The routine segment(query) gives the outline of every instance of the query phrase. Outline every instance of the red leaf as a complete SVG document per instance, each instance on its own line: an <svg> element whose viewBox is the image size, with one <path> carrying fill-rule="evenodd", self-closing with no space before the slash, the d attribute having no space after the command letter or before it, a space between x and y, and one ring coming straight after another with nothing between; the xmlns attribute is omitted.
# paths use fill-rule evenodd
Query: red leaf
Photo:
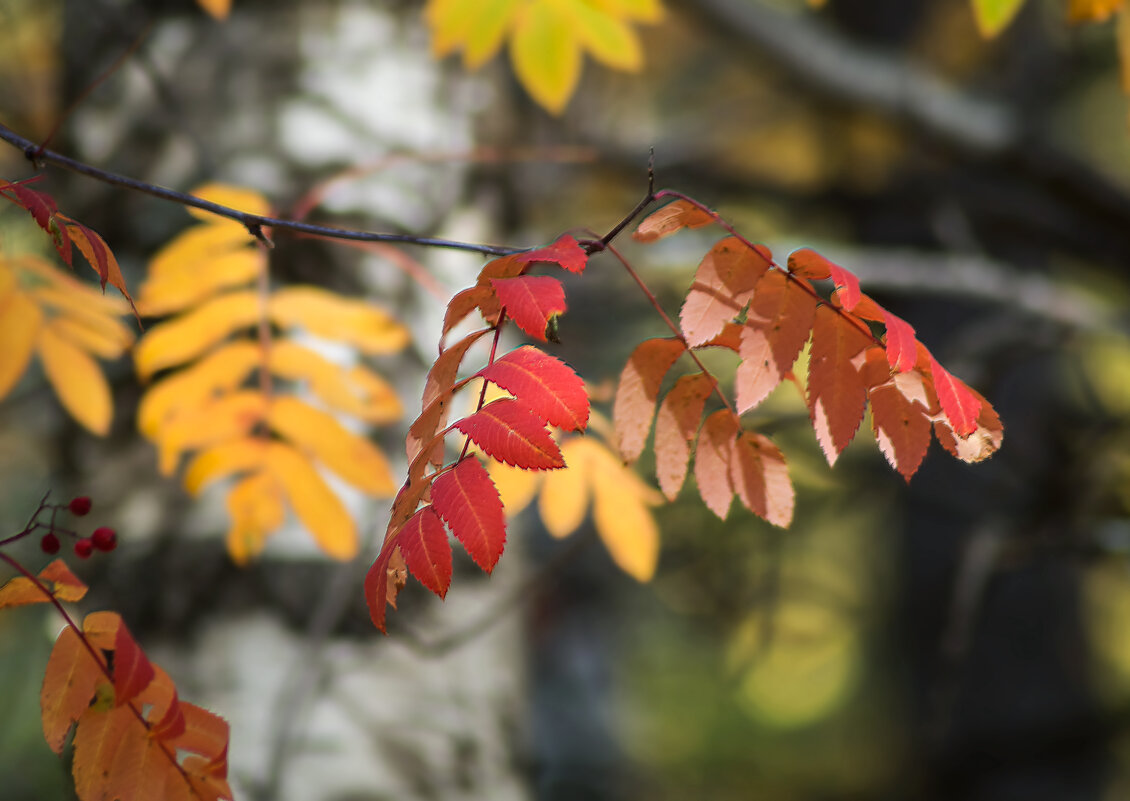
<svg viewBox="0 0 1130 801"><path fill-rule="evenodd" d="M405 583L406 571L404 560L394 540L389 540L385 545L378 557L367 573L364 586L366 600L374 627L386 634L386 607L391 604L395 609L397 595Z"/></svg>
<svg viewBox="0 0 1130 801"><path fill-rule="evenodd" d="M481 370L477 374L514 395L551 425L559 427L567 431L584 430L589 416L589 403L583 380L565 363L531 346L523 346L505 355Z"/></svg>
<svg viewBox="0 0 1130 801"><path fill-rule="evenodd" d="M698 268L692 285L681 310L680 323L689 347L702 345L717 336L723 329L748 303L759 280L769 267L770 254L765 249L751 250L736 237L731 236L719 241L704 257Z"/></svg>
<svg viewBox="0 0 1130 801"><path fill-rule="evenodd" d="M686 228L694 229L710 225L716 221L713 215L680 198L652 213L640 223L633 235L634 239L641 242L652 242Z"/></svg>
<svg viewBox="0 0 1130 801"><path fill-rule="evenodd" d="M738 438L733 440L733 452L730 462L730 479L740 501L749 510L771 523L780 527L787 527L792 520L795 498L784 457L779 449L765 436L750 432L742 432Z"/></svg>
<svg viewBox="0 0 1130 801"><path fill-rule="evenodd" d="M130 701L152 681L155 674L151 663L123 623L118 628L116 632L112 671L115 694L115 706L120 706Z"/></svg>
<svg viewBox="0 0 1130 801"><path fill-rule="evenodd" d="M982 401L965 383L956 378L937 362L931 354L930 364L936 393L943 413L958 437L967 437L975 432L978 426L977 420L982 408Z"/></svg>
<svg viewBox="0 0 1130 801"><path fill-rule="evenodd" d="M629 462L638 458L645 445L655 411L655 405L664 376L686 348L682 340L671 338L654 338L643 342L633 351L622 372L614 403L613 413L614 427L617 433L618 447L622 458Z"/></svg>
<svg viewBox="0 0 1130 801"><path fill-rule="evenodd" d="M52 197L48 194L31 188L26 184L30 181L39 180L39 175L35 178L13 183L0 179L0 194L29 212L39 227L50 234L51 219L57 212L57 207Z"/></svg>
<svg viewBox="0 0 1130 801"><path fill-rule="evenodd" d="M748 311L746 323L741 327L740 352L742 360L737 369L735 378L736 398L739 413L743 413L756 406L780 383L791 368L811 333L817 306L816 299L795 280L791 280L778 269L767 273L758 284Z"/></svg>
<svg viewBox="0 0 1130 801"><path fill-rule="evenodd" d="M437 478L432 487L433 506L476 563L488 574L493 569L505 546L505 520L502 501L488 474L475 456L465 458L451 469Z"/></svg>
<svg viewBox="0 0 1130 801"><path fill-rule="evenodd" d="M854 436L863 417L866 403L866 390L855 363L856 358L872 342L868 336L830 307L822 305L817 308L814 326L808 382L808 403L816 435L829 464L834 464L838 456Z"/></svg>
<svg viewBox="0 0 1130 801"><path fill-rule="evenodd" d="M397 541L408 568L424 586L443 599L449 587L452 575L452 553L443 524L432 507L428 506L419 510L406 524L398 535Z"/></svg>
<svg viewBox="0 0 1130 801"><path fill-rule="evenodd" d="M975 463L991 457L1001 446L1003 439L1003 427L997 413L985 399L973 390L968 390L978 401L981 405L975 428L969 435L963 437L956 434L946 419L934 421L934 432L942 446L954 456L968 463Z"/></svg>
<svg viewBox="0 0 1130 801"><path fill-rule="evenodd" d="M931 432L931 425L927 409L921 404L905 396L893 381L871 388L868 394L872 410L872 429L881 450L887 460L908 482L920 465L928 449Z"/></svg>
<svg viewBox="0 0 1130 801"><path fill-rule="evenodd" d="M545 276L520 276L513 278L493 278L490 282L507 314L524 333L542 342L547 341L546 332L550 319L564 312L566 308L564 288L559 280Z"/></svg>
<svg viewBox="0 0 1130 801"><path fill-rule="evenodd" d="M906 372L914 368L917 354L917 342L914 328L902 319L884 309L883 314L886 327L886 350L888 362L892 368L899 372Z"/></svg>
<svg viewBox="0 0 1130 801"><path fill-rule="evenodd" d="M543 470L565 467L559 448L545 427L545 421L532 411L521 401L514 399L502 399L491 403L478 412L457 422L455 427L467 435L489 456L522 469Z"/></svg>
<svg viewBox="0 0 1130 801"><path fill-rule="evenodd" d="M700 432L696 449L694 471L700 494L706 506L720 518L725 519L734 493L730 465L739 428L737 420L729 411L722 409L707 417Z"/></svg>
<svg viewBox="0 0 1130 801"><path fill-rule="evenodd" d="M714 389L714 382L702 372L692 375L681 377L667 394L659 408L655 425L655 449L657 478L660 488L669 500L675 500L685 480L690 452L690 444L694 439L699 426L705 402Z"/></svg>
<svg viewBox="0 0 1130 801"><path fill-rule="evenodd" d="M566 270L578 274L584 271L588 258L588 254L571 235L563 235L546 247L522 253L516 254L517 260L524 264L545 262L556 264Z"/></svg>

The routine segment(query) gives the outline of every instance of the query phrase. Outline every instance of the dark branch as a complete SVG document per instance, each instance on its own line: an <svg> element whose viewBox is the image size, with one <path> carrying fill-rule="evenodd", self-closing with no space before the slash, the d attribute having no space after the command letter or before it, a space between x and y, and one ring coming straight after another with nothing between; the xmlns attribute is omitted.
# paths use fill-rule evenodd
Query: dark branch
<svg viewBox="0 0 1130 801"><path fill-rule="evenodd" d="M262 238L261 229L265 227L335 239L368 242L394 243L459 250L495 256L508 255L525 249L478 244L404 234L369 232L325 226L251 214L171 189L100 169L48 149L41 149L36 143L24 138L0 123L0 139L21 150L33 165L51 164L109 184L202 210L240 222L257 238Z"/></svg>

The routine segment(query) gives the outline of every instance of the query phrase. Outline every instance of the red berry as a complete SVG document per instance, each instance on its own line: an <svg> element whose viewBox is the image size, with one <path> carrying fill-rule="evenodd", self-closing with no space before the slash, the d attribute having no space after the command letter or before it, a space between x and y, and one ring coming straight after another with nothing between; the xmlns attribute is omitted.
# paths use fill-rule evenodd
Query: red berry
<svg viewBox="0 0 1130 801"><path fill-rule="evenodd" d="M44 533L40 543L42 551L48 554L56 554L60 549L60 541L57 535L53 532Z"/></svg>
<svg viewBox="0 0 1130 801"><path fill-rule="evenodd" d="M81 538L76 541L74 547L74 551L77 556L82 559L88 559L92 554L94 549L94 545L91 538Z"/></svg>
<svg viewBox="0 0 1130 801"><path fill-rule="evenodd" d="M92 502L90 498L86 496L82 496L72 499L68 505L69 511L76 516L84 516L89 513L92 507Z"/></svg>
<svg viewBox="0 0 1130 801"><path fill-rule="evenodd" d="M116 531L112 528L103 526L95 529L90 538L94 547L101 551L112 551L116 546Z"/></svg>

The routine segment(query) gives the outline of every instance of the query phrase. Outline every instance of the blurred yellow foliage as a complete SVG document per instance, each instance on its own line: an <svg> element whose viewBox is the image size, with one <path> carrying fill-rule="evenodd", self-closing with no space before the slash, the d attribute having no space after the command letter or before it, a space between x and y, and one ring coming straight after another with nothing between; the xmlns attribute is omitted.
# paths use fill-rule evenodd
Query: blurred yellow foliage
<svg viewBox="0 0 1130 801"><path fill-rule="evenodd" d="M514 516L538 497L539 514L547 530L555 538L563 538L574 532L584 522L591 500L593 520L596 530L616 565L638 581L647 582L653 577L658 562L659 531L649 507L661 504L663 499L657 491L646 484L605 445L592 437L571 436L562 441L561 450L566 465L564 469L541 472L521 470L492 461L488 470L501 496L508 515Z"/></svg>
<svg viewBox="0 0 1130 801"><path fill-rule="evenodd" d="M631 23L656 23L666 14L660 0L428 0L423 14L432 34L432 50L437 59L462 50L465 68L476 69L491 59L509 36L511 62L519 80L535 101L553 114L561 113L572 96L580 76L584 52L610 68L637 73L643 66L642 47Z"/></svg>
<svg viewBox="0 0 1130 801"><path fill-rule="evenodd" d="M287 504L326 554L343 560L352 557L358 549L357 527L319 470L321 466L370 496L388 496L396 489L384 452L340 421L343 414L370 424L387 423L403 415L400 400L388 382L362 363L343 366L277 332L292 331L350 346L365 354L394 353L408 344L408 331L389 314L369 304L315 287L291 286L272 292L267 288L267 257L240 223L194 209L193 214L204 222L175 237L151 261L148 280L141 287L138 304L143 314L178 314L148 331L135 349L135 366L142 379L172 368L143 395L138 414L138 428L158 446L160 472L172 474L186 451L197 451L183 476L186 488L195 495L217 478L236 477L226 501L232 524L226 541L232 558L241 563L260 553L268 536L283 525ZM199 197L256 214L268 213L268 203L257 194L233 187L209 186L196 191ZM321 405L282 392L275 379L300 383Z"/></svg>
<svg viewBox="0 0 1130 801"><path fill-rule="evenodd" d="M128 303L119 298L106 296L33 255L15 258L0 258L0 339L4 344L4 356L0 360L0 399L8 394L26 370L33 354L38 355L45 374L66 410L76 421L95 434L105 435L109 429L113 410L110 388L95 359L117 359L133 343L133 334L119 319L129 311Z"/></svg>

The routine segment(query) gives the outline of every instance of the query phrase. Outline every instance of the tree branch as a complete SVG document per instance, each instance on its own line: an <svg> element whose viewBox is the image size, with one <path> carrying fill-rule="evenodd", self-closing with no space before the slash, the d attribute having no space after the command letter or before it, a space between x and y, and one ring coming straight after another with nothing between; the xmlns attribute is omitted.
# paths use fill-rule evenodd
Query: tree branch
<svg viewBox="0 0 1130 801"><path fill-rule="evenodd" d="M26 157L35 165L50 164L116 186L215 214L242 223L254 237L260 238L261 229L267 227L277 230L286 230L333 239L367 242L395 243L460 250L494 256L508 255L525 249L491 245L484 245L415 235L371 232L325 226L248 213L171 189L107 171L47 149L41 149L38 145L0 124L0 139L23 151Z"/></svg>

